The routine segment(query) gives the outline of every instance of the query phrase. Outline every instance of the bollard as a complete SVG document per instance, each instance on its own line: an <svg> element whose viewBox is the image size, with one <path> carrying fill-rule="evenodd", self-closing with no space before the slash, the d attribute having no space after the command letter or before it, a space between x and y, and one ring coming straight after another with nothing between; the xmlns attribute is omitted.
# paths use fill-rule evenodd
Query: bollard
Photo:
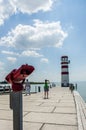
<svg viewBox="0 0 86 130"><path fill-rule="evenodd" d="M40 85L38 88L38 92L42 91L40 89Z"/></svg>
<svg viewBox="0 0 86 130"><path fill-rule="evenodd" d="M76 91L77 89L77 82L75 85Z"/></svg>
<svg viewBox="0 0 86 130"><path fill-rule="evenodd" d="M9 93L11 93L11 88L9 84Z"/></svg>
<svg viewBox="0 0 86 130"><path fill-rule="evenodd" d="M10 109L13 109L13 92L10 92Z"/></svg>
<svg viewBox="0 0 86 130"><path fill-rule="evenodd" d="M37 86L35 86L35 93L37 93Z"/></svg>
<svg viewBox="0 0 86 130"><path fill-rule="evenodd" d="M3 88L3 93L5 93L5 85Z"/></svg>

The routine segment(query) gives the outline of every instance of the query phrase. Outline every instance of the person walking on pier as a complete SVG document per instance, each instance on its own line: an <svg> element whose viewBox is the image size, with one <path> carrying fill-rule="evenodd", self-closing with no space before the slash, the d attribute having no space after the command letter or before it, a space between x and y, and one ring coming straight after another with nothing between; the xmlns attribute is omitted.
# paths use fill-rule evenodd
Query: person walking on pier
<svg viewBox="0 0 86 130"><path fill-rule="evenodd" d="M73 92L74 88L74 84L70 84L69 89L71 90L71 94Z"/></svg>
<svg viewBox="0 0 86 130"><path fill-rule="evenodd" d="M44 99L48 99L49 92L49 88L48 83L47 81L49 80L45 80L44 89Z"/></svg>
<svg viewBox="0 0 86 130"><path fill-rule="evenodd" d="M26 95L29 94L30 96L30 91L31 87L29 81L28 83L28 78L26 81L25 87L25 91Z"/></svg>

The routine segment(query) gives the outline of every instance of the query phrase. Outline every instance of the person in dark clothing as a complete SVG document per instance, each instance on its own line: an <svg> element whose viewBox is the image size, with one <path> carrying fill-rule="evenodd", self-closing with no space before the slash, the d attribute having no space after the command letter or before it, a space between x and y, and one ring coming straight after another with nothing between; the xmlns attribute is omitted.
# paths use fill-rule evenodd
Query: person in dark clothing
<svg viewBox="0 0 86 130"><path fill-rule="evenodd" d="M49 91L48 80L45 80L44 89L44 99L48 99Z"/></svg>

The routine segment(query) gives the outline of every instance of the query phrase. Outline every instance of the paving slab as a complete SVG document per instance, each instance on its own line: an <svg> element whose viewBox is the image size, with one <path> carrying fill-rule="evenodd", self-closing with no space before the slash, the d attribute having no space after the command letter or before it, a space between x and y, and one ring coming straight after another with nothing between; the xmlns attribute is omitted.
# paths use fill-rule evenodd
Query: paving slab
<svg viewBox="0 0 86 130"><path fill-rule="evenodd" d="M11 110L0 109L0 121L1 119L4 120L13 120L13 111ZM23 111L23 115L26 115L27 112Z"/></svg>
<svg viewBox="0 0 86 130"><path fill-rule="evenodd" d="M49 107L54 106L54 107L58 105L58 103L56 102L44 102L40 105L43 107L47 107L45 106Z"/></svg>
<svg viewBox="0 0 86 130"><path fill-rule="evenodd" d="M55 125L49 124L45 124L42 129L43 130L77 130L77 127L75 126L69 126L61 125L57 125L53 124Z"/></svg>
<svg viewBox="0 0 86 130"><path fill-rule="evenodd" d="M57 124L72 125L77 125L76 116L77 115L71 114L61 114L57 113L59 114L55 113L38 113L32 112L28 114L24 117L25 122L26 121L35 122L46 123L50 123L54 124L52 123Z"/></svg>
<svg viewBox="0 0 86 130"><path fill-rule="evenodd" d="M12 120L13 118L13 112L9 110L0 110L0 119L4 120L2 119L6 120L9 119L7 120Z"/></svg>
<svg viewBox="0 0 86 130"><path fill-rule="evenodd" d="M11 120L4 120L0 118L0 130L13 130L13 121Z"/></svg>
<svg viewBox="0 0 86 130"><path fill-rule="evenodd" d="M48 107L47 105L47 107L37 106L32 106L34 107L27 105L29 106L25 106L24 109L23 107L24 111L35 112L53 112L51 111L55 108L52 106Z"/></svg>
<svg viewBox="0 0 86 130"><path fill-rule="evenodd" d="M59 113L65 113L66 114L67 113L72 114L76 114L76 109L72 107L71 108L69 107L56 107L54 111L54 112Z"/></svg>
<svg viewBox="0 0 86 130"><path fill-rule="evenodd" d="M33 107L34 106L38 106L42 103L40 102L32 102L34 101L29 102L31 101L27 101L23 103L23 109L25 106L29 106L28 105Z"/></svg>
<svg viewBox="0 0 86 130"><path fill-rule="evenodd" d="M24 122L23 125L23 129L26 130L39 130L41 128L43 124L41 123L34 123ZM0 120L0 130L13 130L13 121L7 120Z"/></svg>
<svg viewBox="0 0 86 130"><path fill-rule="evenodd" d="M26 130L40 130L40 128L41 128L43 124L41 123L32 123L24 122L23 129Z"/></svg>
<svg viewBox="0 0 86 130"><path fill-rule="evenodd" d="M56 105L59 107L74 107L75 109L75 103L72 103L68 102L70 103L61 102Z"/></svg>
<svg viewBox="0 0 86 130"><path fill-rule="evenodd" d="M40 105L42 106L51 106L64 107L71 107L75 108L75 104L74 103L70 103L69 101L69 103L63 102L57 102L59 103L55 102L45 102Z"/></svg>
<svg viewBox="0 0 86 130"><path fill-rule="evenodd" d="M7 104L0 104L0 110L9 110L9 105Z"/></svg>

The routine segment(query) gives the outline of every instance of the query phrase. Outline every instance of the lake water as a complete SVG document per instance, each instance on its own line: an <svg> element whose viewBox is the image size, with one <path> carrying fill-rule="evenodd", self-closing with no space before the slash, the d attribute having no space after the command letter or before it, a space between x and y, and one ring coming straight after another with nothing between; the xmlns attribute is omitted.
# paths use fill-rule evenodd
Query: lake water
<svg viewBox="0 0 86 130"><path fill-rule="evenodd" d="M40 87L40 91L41 91L45 90L42 88L44 88L44 84L31 84L31 92L38 92L39 91L39 87Z"/></svg>
<svg viewBox="0 0 86 130"><path fill-rule="evenodd" d="M81 81L83 82L79 82L74 83L74 85L77 83L77 90L84 100L86 103L86 81ZM31 85L31 92L38 92L39 91L38 87L40 87L40 91L43 91L44 84L38 84L34 85ZM55 81L56 86L60 86L61 85L58 81L57 84Z"/></svg>
<svg viewBox="0 0 86 130"><path fill-rule="evenodd" d="M77 90L84 100L86 103L86 81L82 82L77 82Z"/></svg>

